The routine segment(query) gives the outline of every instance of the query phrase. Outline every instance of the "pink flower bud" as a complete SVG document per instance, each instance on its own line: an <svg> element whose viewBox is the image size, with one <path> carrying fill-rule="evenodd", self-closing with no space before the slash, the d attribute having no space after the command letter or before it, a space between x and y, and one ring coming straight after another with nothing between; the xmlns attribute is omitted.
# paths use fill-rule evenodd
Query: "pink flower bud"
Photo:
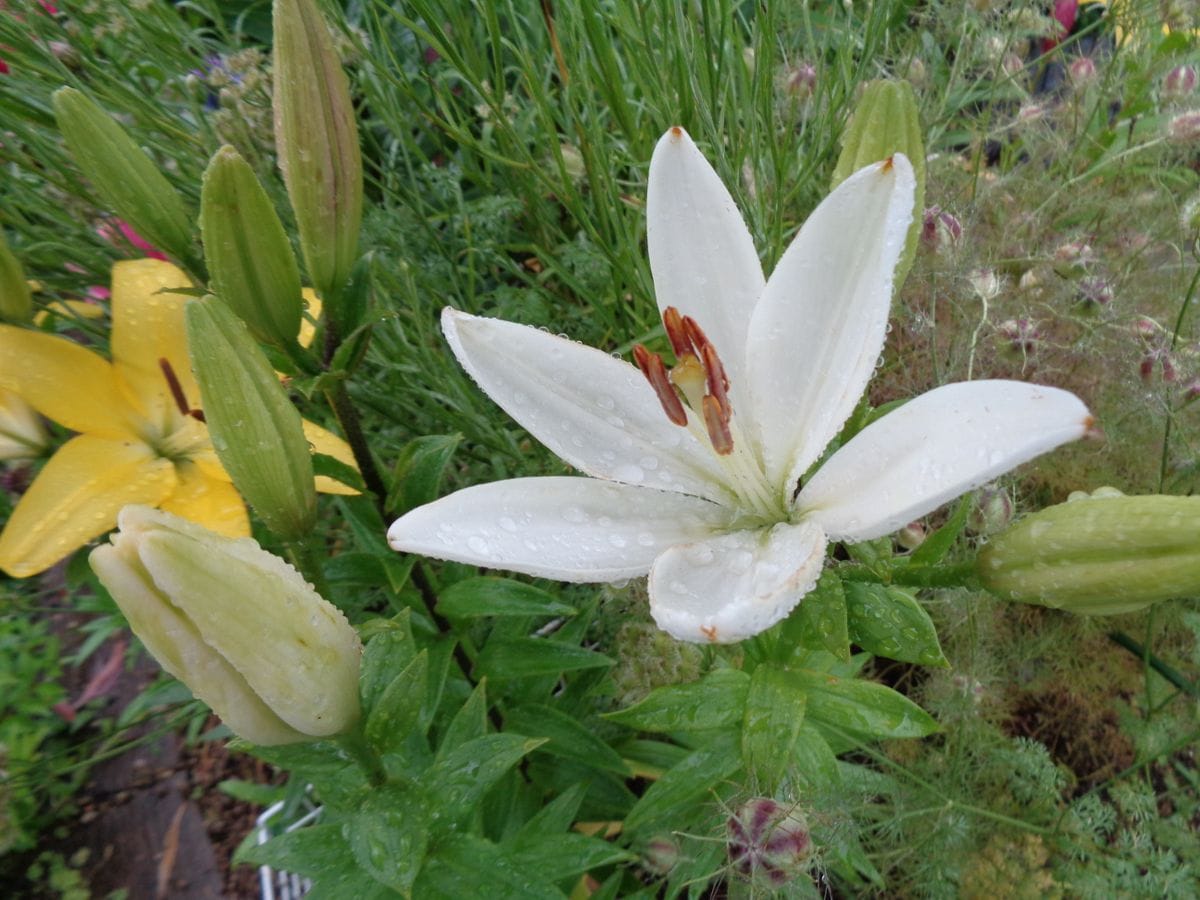
<svg viewBox="0 0 1200 900"><path fill-rule="evenodd" d="M896 543L904 550L912 551L918 548L924 541L927 535L924 526L919 522L912 522L896 533Z"/></svg>
<svg viewBox="0 0 1200 900"><path fill-rule="evenodd" d="M678 842L669 834L662 834L654 837L647 844L643 853L642 866L650 873L657 876L666 876L671 872L680 860L681 852Z"/></svg>
<svg viewBox="0 0 1200 900"><path fill-rule="evenodd" d="M814 93L817 80L817 73L815 68L807 62L802 62L788 72L784 84L785 88L789 93L802 100L808 98Z"/></svg>
<svg viewBox="0 0 1200 900"><path fill-rule="evenodd" d="M770 798L760 797L747 800L727 821L728 855L733 868L746 878L773 888L781 887L802 872L813 854L813 848L806 820L797 808L785 806Z"/></svg>
<svg viewBox="0 0 1200 900"><path fill-rule="evenodd" d="M987 535L1003 530L1012 520L1014 511L1011 497L1007 491L993 486L982 488L978 495L976 505L969 515L967 525L968 529L975 534Z"/></svg>
<svg viewBox="0 0 1200 900"><path fill-rule="evenodd" d="M943 210L935 205L925 209L921 234L922 241L927 247L935 252L941 252L951 249L959 243L962 237L962 226L960 222L952 213Z"/></svg>
<svg viewBox="0 0 1200 900"><path fill-rule="evenodd" d="M1169 140L1179 143L1190 143L1200 140L1200 110L1192 110L1173 117L1169 122L1167 128L1167 135Z"/></svg>
<svg viewBox="0 0 1200 900"><path fill-rule="evenodd" d="M1107 280L1100 277L1085 277L1078 282L1078 295L1081 306L1088 311L1094 311L1104 307L1111 303L1113 299L1113 292Z"/></svg>
<svg viewBox="0 0 1200 900"><path fill-rule="evenodd" d="M1190 65L1179 65L1171 69L1164 78L1162 92L1165 97L1172 98L1181 98L1190 94L1196 89L1198 77L1196 69Z"/></svg>
<svg viewBox="0 0 1200 900"><path fill-rule="evenodd" d="M1096 80L1097 75L1097 68L1091 57L1083 56L1072 60L1068 68L1068 74L1072 83L1078 87Z"/></svg>
<svg viewBox="0 0 1200 900"><path fill-rule="evenodd" d="M1041 335L1034 322L1025 317L1003 321L996 329L1001 342L1001 350L1011 357L1022 358L1031 354L1035 351Z"/></svg>

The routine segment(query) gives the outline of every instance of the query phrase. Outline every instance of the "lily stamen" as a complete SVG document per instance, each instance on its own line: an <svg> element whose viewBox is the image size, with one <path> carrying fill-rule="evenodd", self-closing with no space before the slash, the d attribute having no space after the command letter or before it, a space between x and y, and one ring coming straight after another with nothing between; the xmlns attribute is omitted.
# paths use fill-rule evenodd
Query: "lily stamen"
<svg viewBox="0 0 1200 900"><path fill-rule="evenodd" d="M668 306L664 312L662 317L667 336L672 346L673 351L678 362L682 362L685 357L697 355L684 324L683 318L676 307Z"/></svg>
<svg viewBox="0 0 1200 900"><path fill-rule="evenodd" d="M718 455L727 456L732 453L734 447L733 438L731 433L728 408L723 406L717 398L710 394L704 396L702 405L705 424L709 438L714 450Z"/></svg>
<svg viewBox="0 0 1200 900"><path fill-rule="evenodd" d="M159 366L162 371L173 399L181 415L189 416L202 423L206 423L206 419L202 410L198 408L193 408L189 405L181 384L168 359L160 357L158 361Z"/></svg>
<svg viewBox="0 0 1200 900"><path fill-rule="evenodd" d="M666 415L672 423L681 426L687 426L687 414L669 377L661 356L649 351L639 343L633 350L635 361L645 377L653 388Z"/></svg>

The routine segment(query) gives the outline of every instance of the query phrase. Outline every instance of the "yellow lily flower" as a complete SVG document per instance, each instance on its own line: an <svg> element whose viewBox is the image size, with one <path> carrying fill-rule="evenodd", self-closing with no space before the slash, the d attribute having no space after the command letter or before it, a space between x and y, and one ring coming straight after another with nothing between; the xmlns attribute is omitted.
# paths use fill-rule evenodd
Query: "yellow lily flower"
<svg viewBox="0 0 1200 900"><path fill-rule="evenodd" d="M175 291L193 286L184 272L164 261L147 259L118 262L113 267L111 361L65 338L0 324L0 388L15 392L40 413L77 433L52 456L16 507L0 538L0 569L18 578L38 574L115 525L120 508L132 502L155 506L232 537L251 534L246 507L216 455L199 406L200 394L189 365L183 311L189 296ZM303 429L314 450L353 465L350 447L334 434L306 420ZM357 493L332 479L317 477L316 489L334 493Z"/></svg>

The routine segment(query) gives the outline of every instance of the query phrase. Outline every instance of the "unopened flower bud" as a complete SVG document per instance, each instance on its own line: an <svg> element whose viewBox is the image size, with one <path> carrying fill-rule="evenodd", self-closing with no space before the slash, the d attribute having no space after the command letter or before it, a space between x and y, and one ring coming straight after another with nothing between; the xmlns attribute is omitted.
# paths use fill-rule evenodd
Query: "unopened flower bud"
<svg viewBox="0 0 1200 900"><path fill-rule="evenodd" d="M1087 615L1104 615L1134 611L1161 600L1200 593L1200 497L1109 495L1081 499L1048 508L1026 517L992 540L978 555L978 571L983 584L998 596L1015 601L1043 605Z"/></svg>
<svg viewBox="0 0 1200 900"><path fill-rule="evenodd" d="M1178 143L1190 143L1200 140L1200 110L1194 110L1172 117L1167 126L1167 136L1169 140Z"/></svg>
<svg viewBox="0 0 1200 900"><path fill-rule="evenodd" d="M1094 312L1109 305L1114 297L1112 289L1107 280L1101 277L1092 276L1083 278L1078 282L1077 293L1080 307L1087 312Z"/></svg>
<svg viewBox="0 0 1200 900"><path fill-rule="evenodd" d="M1010 51L1004 55L1000 63L1002 71L1010 77L1014 77L1021 73L1025 67L1025 63L1019 55Z"/></svg>
<svg viewBox="0 0 1200 900"><path fill-rule="evenodd" d="M579 183L585 178L587 173L585 161L583 155L575 145L563 142L560 147L564 168L569 178L574 182Z"/></svg>
<svg viewBox="0 0 1200 900"><path fill-rule="evenodd" d="M1084 275L1095 261L1095 253L1092 247L1084 241L1072 241L1059 246L1054 253L1054 269L1062 278L1075 278Z"/></svg>
<svg viewBox="0 0 1200 900"><path fill-rule="evenodd" d="M997 331L1000 341L1000 349L1005 355L1015 359L1023 359L1034 352L1041 337L1040 332L1033 321L1025 317L1006 320L997 327Z"/></svg>
<svg viewBox="0 0 1200 900"><path fill-rule="evenodd" d="M335 321L340 321L340 309L336 302L356 260L362 212L362 166L355 115L348 84L327 25L313 0L275 0L273 11L274 39L274 117L277 154L295 216L308 275Z"/></svg>
<svg viewBox="0 0 1200 900"><path fill-rule="evenodd" d="M678 841L668 833L653 837L647 844L644 850L642 861L642 866L653 875L662 877L669 875L678 863L681 857L681 851Z"/></svg>
<svg viewBox="0 0 1200 900"><path fill-rule="evenodd" d="M74 159L100 195L116 212L154 245L165 250L188 265L194 263L192 216L188 214L180 196L155 164L115 120L81 92L70 88L60 88L52 97L55 118Z"/></svg>
<svg viewBox="0 0 1200 900"><path fill-rule="evenodd" d="M306 536L315 523L316 504L313 465L301 418L264 354L239 318L223 303L212 296L188 302L186 313L189 352L214 448L238 490L273 531L289 541Z"/></svg>
<svg viewBox="0 0 1200 900"><path fill-rule="evenodd" d="M17 394L0 386L0 460L21 460L38 458L47 443L48 437L39 415Z"/></svg>
<svg viewBox="0 0 1200 900"><path fill-rule="evenodd" d="M982 300L989 301L997 297L1002 289L1002 281L993 269L981 268L973 271L969 274L968 279L975 292Z"/></svg>
<svg viewBox="0 0 1200 900"><path fill-rule="evenodd" d="M258 745L293 743L331 736L350 728L359 717L358 681L361 652L359 638L342 613L318 595L296 570L248 538L230 539L168 513L142 506L126 506L118 516L119 531L90 555L91 567L125 614L133 630L165 670L182 681L237 734Z"/></svg>
<svg viewBox="0 0 1200 900"><path fill-rule="evenodd" d="M899 530L896 534L896 542L904 550L912 551L918 548L924 541L927 535L924 526L919 522L913 522Z"/></svg>
<svg viewBox="0 0 1200 900"><path fill-rule="evenodd" d="M32 316L32 297L21 264L9 249L1 233L0 236L0 318L16 323L26 323Z"/></svg>
<svg viewBox="0 0 1200 900"><path fill-rule="evenodd" d="M200 221L206 259L214 293L237 313L259 340L281 347L294 345L300 327L302 304L300 275L290 243L272 203L250 167L232 146L224 146L215 154L205 174L202 188Z"/></svg>
<svg viewBox="0 0 1200 900"><path fill-rule="evenodd" d="M1152 319L1146 316L1139 316L1134 321L1131 327L1134 334L1144 342L1151 342L1156 340L1164 333L1162 327Z"/></svg>
<svg viewBox="0 0 1200 900"><path fill-rule="evenodd" d="M1163 83L1163 95L1168 98L1176 99L1185 97L1195 91L1198 81L1196 68L1190 65L1182 64L1171 69L1165 77Z"/></svg>
<svg viewBox="0 0 1200 900"><path fill-rule="evenodd" d="M953 214L935 205L926 209L924 215L921 236L923 244L935 252L944 252L957 246L962 239L962 226L959 220Z"/></svg>
<svg viewBox="0 0 1200 900"><path fill-rule="evenodd" d="M1180 210L1180 223L1184 231L1192 235L1200 235L1200 193L1197 193L1184 202Z"/></svg>
<svg viewBox="0 0 1200 900"><path fill-rule="evenodd" d="M980 490L974 507L968 516L967 527L971 532L981 535L989 535L999 531L1008 526L1013 516L1013 504L1008 492L995 486L988 486Z"/></svg>
<svg viewBox="0 0 1200 900"><path fill-rule="evenodd" d="M1098 74L1095 63L1090 57L1082 56L1072 60L1068 67L1068 74L1072 84L1078 87L1088 84L1095 80Z"/></svg>
<svg viewBox="0 0 1200 900"><path fill-rule="evenodd" d="M922 228L926 177L925 152L916 99L911 85L904 81L878 80L866 85L842 137L842 147L831 182L831 189L865 166L887 159L896 153L905 154L912 166L916 182L912 220L907 233L906 242L893 276L893 293L901 287L914 259L918 240Z"/></svg>
<svg viewBox="0 0 1200 900"><path fill-rule="evenodd" d="M731 865L740 874L760 886L776 889L786 884L804 871L814 851L808 826L804 816L797 808L785 806L770 798L761 797L751 799L742 804L727 821L728 854Z"/></svg>
<svg viewBox="0 0 1200 900"><path fill-rule="evenodd" d="M802 62L787 72L784 81L784 89L791 95L800 100L806 100L812 96L815 91L817 80L817 71L810 63Z"/></svg>

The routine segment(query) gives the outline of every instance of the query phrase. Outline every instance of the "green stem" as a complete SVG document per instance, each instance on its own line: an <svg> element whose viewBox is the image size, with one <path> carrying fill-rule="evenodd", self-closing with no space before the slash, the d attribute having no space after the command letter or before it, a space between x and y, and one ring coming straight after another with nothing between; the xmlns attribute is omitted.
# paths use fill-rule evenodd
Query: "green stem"
<svg viewBox="0 0 1200 900"><path fill-rule="evenodd" d="M387 520L386 503L388 492L384 481L378 469L362 428L361 420L344 383L340 381L325 391L326 397L337 418L367 488L373 495L382 519Z"/></svg>
<svg viewBox="0 0 1200 900"><path fill-rule="evenodd" d="M1141 660L1179 690L1194 699L1200 699L1200 689L1175 669L1123 632L1116 631L1108 633L1108 638L1114 643L1130 652L1134 656Z"/></svg>
<svg viewBox="0 0 1200 900"><path fill-rule="evenodd" d="M331 596L324 574L320 556L315 553L311 536L287 543L286 549L289 560L294 566L322 597L327 598Z"/></svg>
<svg viewBox="0 0 1200 900"><path fill-rule="evenodd" d="M363 771L372 786L379 787L387 784L388 778L381 761L367 742L360 723L351 730L338 736L335 740L347 753Z"/></svg>
<svg viewBox="0 0 1200 900"><path fill-rule="evenodd" d="M931 566L896 567L890 570L890 583L898 585L917 587L978 587L975 561L970 561L951 565ZM837 573L844 581L861 582L879 582L879 576L868 567L856 564L842 564L837 569Z"/></svg>

